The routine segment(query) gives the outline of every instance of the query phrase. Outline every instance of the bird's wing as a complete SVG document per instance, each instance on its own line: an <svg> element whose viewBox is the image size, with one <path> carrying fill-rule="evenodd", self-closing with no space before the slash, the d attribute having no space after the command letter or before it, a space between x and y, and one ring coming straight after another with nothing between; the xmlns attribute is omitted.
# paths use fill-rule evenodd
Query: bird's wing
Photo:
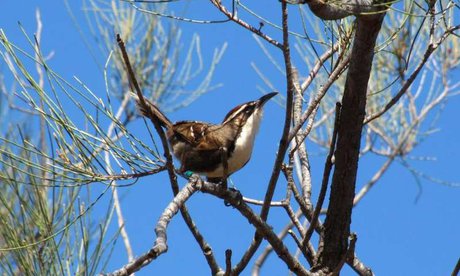
<svg viewBox="0 0 460 276"><path fill-rule="evenodd" d="M173 128L175 134L179 136L184 141L188 143L193 146L196 150L201 151L216 150L220 148L223 143L219 140L219 136L215 135L217 130L222 127L219 125L215 125L203 122L195 121L180 121L175 124Z"/></svg>
<svg viewBox="0 0 460 276"><path fill-rule="evenodd" d="M175 123L173 128L174 134L178 135L183 141L188 143L196 147L203 139L206 135L210 126L208 123L201 122L195 121L180 121Z"/></svg>

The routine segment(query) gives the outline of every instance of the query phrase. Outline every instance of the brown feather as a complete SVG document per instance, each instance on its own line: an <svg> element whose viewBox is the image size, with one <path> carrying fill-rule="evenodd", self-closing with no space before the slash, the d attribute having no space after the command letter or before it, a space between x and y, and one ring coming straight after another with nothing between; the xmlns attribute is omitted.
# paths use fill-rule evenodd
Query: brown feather
<svg viewBox="0 0 460 276"><path fill-rule="evenodd" d="M146 105L147 106L143 106L140 101L138 97L136 95L136 102L139 109L142 115L148 118L152 119L152 115L154 120L155 119L164 127L168 129L172 127L172 123L160 110L156 105L149 100L145 98L144 98Z"/></svg>

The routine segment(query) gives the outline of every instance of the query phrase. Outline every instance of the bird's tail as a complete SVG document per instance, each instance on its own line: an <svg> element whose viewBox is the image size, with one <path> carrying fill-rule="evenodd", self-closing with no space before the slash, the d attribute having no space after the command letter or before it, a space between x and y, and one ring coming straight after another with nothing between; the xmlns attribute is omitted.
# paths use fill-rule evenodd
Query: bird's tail
<svg viewBox="0 0 460 276"><path fill-rule="evenodd" d="M145 105L143 105L139 99L139 98L135 93L131 93L131 96L135 99L140 112L144 116L151 119L156 119L161 125L162 126L166 128L170 128L172 126L172 122L166 117L156 105L149 100L145 98L144 97ZM153 118L150 117L153 116Z"/></svg>

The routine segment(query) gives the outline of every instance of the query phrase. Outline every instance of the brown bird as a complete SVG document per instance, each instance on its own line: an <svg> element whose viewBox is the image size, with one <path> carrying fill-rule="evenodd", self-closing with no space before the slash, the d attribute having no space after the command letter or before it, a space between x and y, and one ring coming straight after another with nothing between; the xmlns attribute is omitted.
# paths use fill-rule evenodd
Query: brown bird
<svg viewBox="0 0 460 276"><path fill-rule="evenodd" d="M142 114L147 117L154 116L166 130L167 137L174 156L180 161L181 165L180 172L190 171L196 173L206 175L209 181L218 182L245 166L251 156L255 138L262 118L264 104L278 93L275 92L264 95L258 100L248 102L235 107L227 114L221 124L214 124L196 121L181 121L173 123L162 113L156 105L146 99L145 100L147 107L143 108L137 98L138 105ZM224 170L225 161L227 164L227 171Z"/></svg>

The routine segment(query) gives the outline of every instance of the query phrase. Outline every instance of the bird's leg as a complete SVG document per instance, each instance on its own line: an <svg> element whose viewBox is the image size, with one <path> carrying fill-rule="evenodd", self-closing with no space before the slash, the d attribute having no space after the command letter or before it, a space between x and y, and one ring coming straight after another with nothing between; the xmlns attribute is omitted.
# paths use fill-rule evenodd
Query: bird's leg
<svg viewBox="0 0 460 276"><path fill-rule="evenodd" d="M227 189L227 185L228 169L228 160L227 149L226 147L222 147L219 149L221 154L221 158L223 169L223 173L221 181L221 184L225 187L223 188Z"/></svg>
<svg viewBox="0 0 460 276"><path fill-rule="evenodd" d="M227 189L228 169L228 159L227 150L225 147L221 147L220 150L221 154L221 158L223 170L223 175L221 181L221 186L222 184L225 189ZM242 195L238 190L233 187L228 190L232 192L232 197L236 200L237 204L241 204L239 203L242 202ZM229 206L232 204L228 203L230 202L224 201L225 206Z"/></svg>
<svg viewBox="0 0 460 276"><path fill-rule="evenodd" d="M184 166L181 163L181 167L177 170L176 169L176 173L177 173L188 180L190 179L190 178L193 174L193 172L189 170L186 170Z"/></svg>
<svg viewBox="0 0 460 276"><path fill-rule="evenodd" d="M231 192L231 198L235 200L236 201L236 205L238 205L243 201L243 197L240 191L235 188L231 187L233 188L229 188L228 191ZM226 206L230 206L233 204L231 204L226 200L224 200L224 205Z"/></svg>

